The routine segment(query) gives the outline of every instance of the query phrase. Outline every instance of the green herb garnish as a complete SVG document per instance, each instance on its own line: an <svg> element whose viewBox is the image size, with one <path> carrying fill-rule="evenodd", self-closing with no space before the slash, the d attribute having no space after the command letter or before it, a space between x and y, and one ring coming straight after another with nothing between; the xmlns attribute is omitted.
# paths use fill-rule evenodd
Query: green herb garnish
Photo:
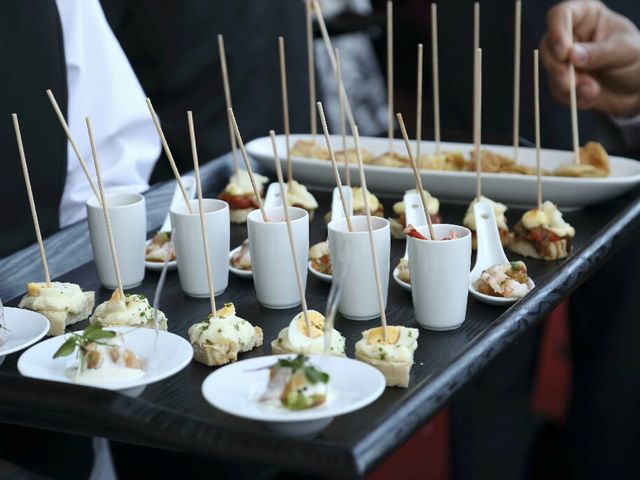
<svg viewBox="0 0 640 480"><path fill-rule="evenodd" d="M118 334L114 331L104 330L100 323L96 323L86 328L81 335L73 332L54 354L53 358L63 357L70 355L78 348L82 349L90 343L94 343L106 345L108 342L101 342L100 340L110 339L115 337Z"/></svg>

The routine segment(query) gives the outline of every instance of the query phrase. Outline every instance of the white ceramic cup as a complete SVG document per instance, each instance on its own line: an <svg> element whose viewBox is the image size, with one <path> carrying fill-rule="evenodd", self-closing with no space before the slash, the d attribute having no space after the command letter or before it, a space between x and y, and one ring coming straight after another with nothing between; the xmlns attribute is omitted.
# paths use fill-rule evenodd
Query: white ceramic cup
<svg viewBox="0 0 640 480"><path fill-rule="evenodd" d="M136 193L107 193L106 198L120 270L123 288L128 289L140 285L145 275L146 210L144 197ZM101 285L109 289L115 289L117 285L103 210L97 198L93 197L86 202L87 218L94 260Z"/></svg>
<svg viewBox="0 0 640 480"><path fill-rule="evenodd" d="M341 314L348 319L357 320L369 320L380 316L380 312L374 273L371 249L367 225L367 216L351 216L353 231L349 233L346 218L331 221L328 226L328 238L333 275L333 279L341 279L343 287L338 307ZM390 230L389 223L386 219L372 216L373 235L378 263L384 304L386 307L387 299L390 264Z"/></svg>
<svg viewBox="0 0 640 480"><path fill-rule="evenodd" d="M466 228L457 225L437 224L432 226L437 239L446 238L453 231L458 238L450 240L421 240L407 235L414 313L419 325L429 330L450 330L458 328L464 321L466 316L471 255L471 232ZM428 226L416 228L421 233L429 239Z"/></svg>
<svg viewBox="0 0 640 480"><path fill-rule="evenodd" d="M249 213L247 220L248 233L254 285L257 299L264 307L274 309L285 309L292 308L300 304L301 300L296 281L296 275L283 208L279 207L265 208L269 222L264 222L260 210L255 210ZM288 208L303 286L306 286L308 253L309 249L309 226L308 213L303 209L295 207Z"/></svg>
<svg viewBox="0 0 640 480"><path fill-rule="evenodd" d="M175 205L170 208L171 223L175 232L172 239L174 243L181 288L187 295L198 298L209 297L209 290L201 226L200 222L198 200L190 200L193 214L190 214L185 203ZM209 258L213 276L215 295L223 293L228 286L229 268L230 226L229 206L225 201L214 199L203 199L204 218L209 250Z"/></svg>

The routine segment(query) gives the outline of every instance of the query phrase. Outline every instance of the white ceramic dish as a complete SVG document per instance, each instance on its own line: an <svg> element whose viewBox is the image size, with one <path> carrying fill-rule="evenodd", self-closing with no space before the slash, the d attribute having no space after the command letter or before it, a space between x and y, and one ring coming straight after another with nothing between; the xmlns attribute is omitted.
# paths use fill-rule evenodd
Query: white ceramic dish
<svg viewBox="0 0 640 480"><path fill-rule="evenodd" d="M611 175L606 178L575 178L546 176L542 178L544 198L555 203L561 208L580 207L605 201L624 193L640 183L640 162L625 158L611 156ZM482 189L484 195L512 206L533 206L536 201L536 176L509 174L484 173L482 179ZM469 202L476 194L475 173L423 170L422 175L425 188L442 200ZM369 190L381 193L401 194L415 186L414 176L410 168L399 168L365 165ZM334 178L330 161L298 157L292 157L296 178L303 183L319 186L333 186ZM262 137L249 142L246 147L249 154L269 169L273 170L273 153L270 137ZM569 151L542 149L542 167L551 171L562 164L571 162L573 153ZM384 138L361 137L361 146L375 154L380 154L388 150L388 140ZM535 166L535 149L521 147L519 154L521 165ZM473 148L470 143L441 143L442 150L462 151L466 157ZM512 148L507 146L483 145L482 147L512 157ZM277 136L278 149L283 166L286 161L284 136ZM406 149L401 138L394 141L394 150L405 155ZM422 141L422 154L435 151L433 142ZM309 134L291 135L291 145L300 139L309 140ZM340 136L332 136L333 143L337 145L341 142ZM351 165L351 175L357 175L357 165ZM339 168L342 173L344 166L339 164Z"/></svg>
<svg viewBox="0 0 640 480"><path fill-rule="evenodd" d="M125 343L147 364L148 369L143 377L118 381L93 386L100 388L117 391L133 396L139 395L146 385L156 382L171 376L182 370L191 360L193 356L193 349L189 342L180 336L160 330L157 340L157 349L153 360L151 356L156 336L155 330L147 328L114 327L109 329L125 334ZM21 375L33 378L64 383L75 383L68 375L68 369L75 360L75 355L53 359L53 355L67 338L69 334L53 337L32 347L20 356L17 367Z"/></svg>
<svg viewBox="0 0 640 480"><path fill-rule="evenodd" d="M41 314L25 309L8 307L4 307L4 321L7 329L4 343L0 345L0 364L2 364L6 356L28 347L35 343L45 336L50 327L49 321Z"/></svg>
<svg viewBox="0 0 640 480"><path fill-rule="evenodd" d="M385 390L385 377L375 368L365 363L344 357L311 355L310 360L314 365L330 375L328 400L325 404L308 410L290 411L283 408L266 407L256 401L264 391L268 382L268 368L280 358L292 358L292 355L276 355L248 359L222 367L209 375L202 384L202 394L210 404L228 414L265 423L266 427L283 435L294 437L303 437L315 435L324 428L337 416L349 413L364 407L375 401Z"/></svg>
<svg viewBox="0 0 640 480"><path fill-rule="evenodd" d="M251 279L253 276L252 270L244 270L234 267L232 261L233 256L238 252L239 252L243 245L241 245L230 251L229 256L229 268L230 272L237 276L242 278Z"/></svg>
<svg viewBox="0 0 640 480"><path fill-rule="evenodd" d="M309 273L317 278L321 281L327 283L332 283L332 275L322 273L318 271L312 267L312 263L310 260L308 263L308 269Z"/></svg>

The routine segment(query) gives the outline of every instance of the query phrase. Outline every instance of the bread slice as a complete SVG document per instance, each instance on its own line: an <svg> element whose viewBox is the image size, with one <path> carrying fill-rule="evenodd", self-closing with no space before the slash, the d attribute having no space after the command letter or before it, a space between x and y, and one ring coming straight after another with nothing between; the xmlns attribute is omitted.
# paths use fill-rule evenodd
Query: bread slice
<svg viewBox="0 0 640 480"><path fill-rule="evenodd" d="M395 386L407 388L410 380L410 371L412 366L412 362L393 362L386 360L381 360L377 358L373 358L365 355L357 349L356 350L355 355L357 360L365 362L378 369L385 377L387 387L391 387Z"/></svg>
<svg viewBox="0 0 640 480"><path fill-rule="evenodd" d="M87 292L83 292L85 297L85 302L82 308L77 312L46 310L39 311L33 310L49 319L50 327L47 336L57 336L65 333L66 327L86 319L91 314L95 301L95 294L92 290ZM25 299L29 297L27 294L21 301L19 305L20 308L25 308Z"/></svg>
<svg viewBox="0 0 640 480"><path fill-rule="evenodd" d="M193 343L194 355L195 360L208 366L220 366L228 363L237 361L238 353L246 352L254 348L262 346L263 342L263 332L260 327L254 326L254 334L250 342L242 350L237 342L229 341L225 341L212 344Z"/></svg>
<svg viewBox="0 0 640 480"><path fill-rule="evenodd" d="M230 208L229 210L231 223L237 224L241 224L246 223L248 214L256 208L234 209Z"/></svg>

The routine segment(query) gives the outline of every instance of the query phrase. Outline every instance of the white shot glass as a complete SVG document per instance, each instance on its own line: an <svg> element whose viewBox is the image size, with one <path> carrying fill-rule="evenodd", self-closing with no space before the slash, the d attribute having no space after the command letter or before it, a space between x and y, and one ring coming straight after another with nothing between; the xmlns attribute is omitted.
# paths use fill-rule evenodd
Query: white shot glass
<svg viewBox="0 0 640 480"><path fill-rule="evenodd" d="M333 279L341 279L343 286L341 298L338 307L339 312L345 317L352 320L370 320L380 316L380 311L374 274L373 263L366 216L351 216L353 231L349 232L345 218L333 220L328 224L328 238L333 275ZM373 235L379 269L384 306L386 306L387 300L390 264L390 228L389 223L386 219L372 216Z"/></svg>
<svg viewBox="0 0 640 480"><path fill-rule="evenodd" d="M432 226L437 240L422 240L407 235L414 313L418 324L427 329L440 331L456 329L464 322L466 316L471 258L471 233L467 228L455 225L437 224ZM430 238L427 225L416 229L426 237ZM458 237L450 240L438 240L450 236L452 232Z"/></svg>
<svg viewBox="0 0 640 480"><path fill-rule="evenodd" d="M120 270L123 289L129 289L140 285L145 275L146 208L145 199L142 195L135 193L107 193L106 198ZM116 277L107 232L103 210L97 198L93 197L86 202L87 218L94 260L99 280L102 286L109 289L117 288Z"/></svg>
<svg viewBox="0 0 640 480"><path fill-rule="evenodd" d="M175 247L178 270L182 290L189 296L199 298L209 297L207 273L199 213L198 200L191 200L190 203L193 213L189 213L187 206L184 202L171 207L170 212L171 223L175 232L172 238ZM203 199L204 218L209 250L209 258L213 275L215 295L221 295L228 286L229 268L230 226L229 206L225 201L214 199Z"/></svg>
<svg viewBox="0 0 640 480"><path fill-rule="evenodd" d="M292 308L300 304L301 300L297 285L293 259L291 252L287 227L284 216L284 209L280 207L265 208L269 221L265 223L259 209L252 211L247 218L248 233L254 285L258 301L266 308L275 309L285 309ZM308 255L309 247L309 226L308 213L303 209L295 207L288 208L303 286L306 288Z"/></svg>

